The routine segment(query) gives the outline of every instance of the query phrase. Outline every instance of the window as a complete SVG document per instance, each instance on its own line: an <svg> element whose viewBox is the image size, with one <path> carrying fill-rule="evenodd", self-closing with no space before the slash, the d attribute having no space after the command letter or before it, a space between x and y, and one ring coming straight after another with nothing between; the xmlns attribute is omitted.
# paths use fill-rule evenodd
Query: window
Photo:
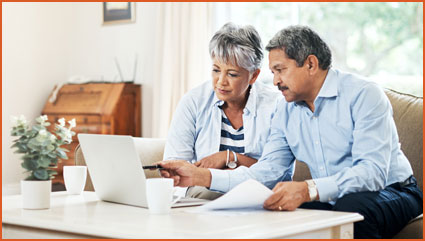
<svg viewBox="0 0 425 241"><path fill-rule="evenodd" d="M345 71L363 75L385 87L419 96L423 96L423 3L413 2L378 2L304 3L280 3L255 2L251 3L230 3L230 21L243 25L252 24L259 32L265 46L277 31L287 26L296 24L307 25L314 29L330 46L333 56L332 66ZM266 57L259 80L271 84L272 76L268 67L268 61Z"/></svg>

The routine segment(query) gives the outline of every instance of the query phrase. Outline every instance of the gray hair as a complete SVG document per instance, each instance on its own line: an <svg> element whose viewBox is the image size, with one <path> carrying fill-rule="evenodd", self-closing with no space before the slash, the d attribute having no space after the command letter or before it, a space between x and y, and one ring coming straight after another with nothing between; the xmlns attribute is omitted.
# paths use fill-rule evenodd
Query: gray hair
<svg viewBox="0 0 425 241"><path fill-rule="evenodd" d="M249 25L245 26L238 26L232 23L227 23L218 31L214 35L209 44L209 48L210 56L223 63L230 63L238 66L252 72L261 67L261 63L263 56L261 38L255 28Z"/></svg>
<svg viewBox="0 0 425 241"><path fill-rule="evenodd" d="M318 34L308 27L304 26L291 26L281 30L271 39L266 47L266 51L270 51L274 49L280 49L284 50L289 59L294 59L299 67L303 66L305 61L309 55L315 55L318 59L320 68L325 70L331 67L332 58L330 49L326 43L322 40Z"/></svg>

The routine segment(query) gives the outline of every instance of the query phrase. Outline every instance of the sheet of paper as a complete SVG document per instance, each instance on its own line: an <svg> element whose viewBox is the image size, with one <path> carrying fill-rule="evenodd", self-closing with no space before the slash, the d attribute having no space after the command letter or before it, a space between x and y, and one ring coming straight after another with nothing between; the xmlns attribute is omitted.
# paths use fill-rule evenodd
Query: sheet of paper
<svg viewBox="0 0 425 241"><path fill-rule="evenodd" d="M257 208L262 207L264 202L273 192L265 186L257 181L250 179L236 186L228 192L219 198L204 205L198 208L206 210L234 209L253 208Z"/></svg>

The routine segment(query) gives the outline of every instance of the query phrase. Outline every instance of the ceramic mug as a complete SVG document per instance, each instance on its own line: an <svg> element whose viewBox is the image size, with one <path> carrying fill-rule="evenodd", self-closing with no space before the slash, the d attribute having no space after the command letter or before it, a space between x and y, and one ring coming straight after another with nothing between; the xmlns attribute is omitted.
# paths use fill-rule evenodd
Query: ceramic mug
<svg viewBox="0 0 425 241"><path fill-rule="evenodd" d="M63 175L66 189L69 195L70 194L78 195L83 192L85 186L87 175L87 167L85 166L64 166L63 169Z"/></svg>
<svg viewBox="0 0 425 241"><path fill-rule="evenodd" d="M173 185L173 179L169 178L152 178L146 180L146 194L148 207L151 214L166 214L170 212L172 204L177 202L180 198L173 201L174 188Z"/></svg>

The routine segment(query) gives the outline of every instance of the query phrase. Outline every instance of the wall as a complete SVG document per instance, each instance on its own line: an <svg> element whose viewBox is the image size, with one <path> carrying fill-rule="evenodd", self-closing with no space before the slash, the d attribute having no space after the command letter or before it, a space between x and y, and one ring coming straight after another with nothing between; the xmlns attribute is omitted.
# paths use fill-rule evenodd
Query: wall
<svg viewBox="0 0 425 241"><path fill-rule="evenodd" d="M117 68L115 64L115 58L118 60L125 80L130 80L133 75L135 55L137 55L137 69L135 82L142 85L142 135L145 137L152 137L151 128L151 118L150 118L152 98L153 67L155 55L154 51L156 40L155 42L157 15L159 8L159 3L137 3L136 8L136 23L108 25L102 25L102 7L101 3L78 3L75 8L72 20L72 36L70 36L71 46L72 51L69 56L69 64L68 72L69 76L77 76L82 75L93 79L114 80L120 80Z"/></svg>
<svg viewBox="0 0 425 241"><path fill-rule="evenodd" d="M136 12L136 23L102 26L102 3L2 3L2 152L2 175L3 193L14 192L23 176L19 158L10 148L12 140L9 134L10 130L10 116L23 114L29 119L33 119L40 114L46 100L54 85L68 80L69 76L83 76L93 79L111 80L118 76L114 61L116 57L120 63L125 79L130 79L133 74L133 63L136 53L138 57L137 76L135 82L143 84L142 97L142 132L145 137L151 137L151 110L153 71L156 23L156 13L159 5L155 3L137 3Z"/></svg>
<svg viewBox="0 0 425 241"><path fill-rule="evenodd" d="M70 15L73 10L73 5L68 3L2 3L2 102L2 184L19 184L19 180L23 177L23 170L20 166L20 161L17 155L12 153L10 147L12 143L9 135L10 129L10 116L24 114L28 119L32 119L40 114L48 95L56 82L66 78L68 59L63 56L68 56L69 34Z"/></svg>

